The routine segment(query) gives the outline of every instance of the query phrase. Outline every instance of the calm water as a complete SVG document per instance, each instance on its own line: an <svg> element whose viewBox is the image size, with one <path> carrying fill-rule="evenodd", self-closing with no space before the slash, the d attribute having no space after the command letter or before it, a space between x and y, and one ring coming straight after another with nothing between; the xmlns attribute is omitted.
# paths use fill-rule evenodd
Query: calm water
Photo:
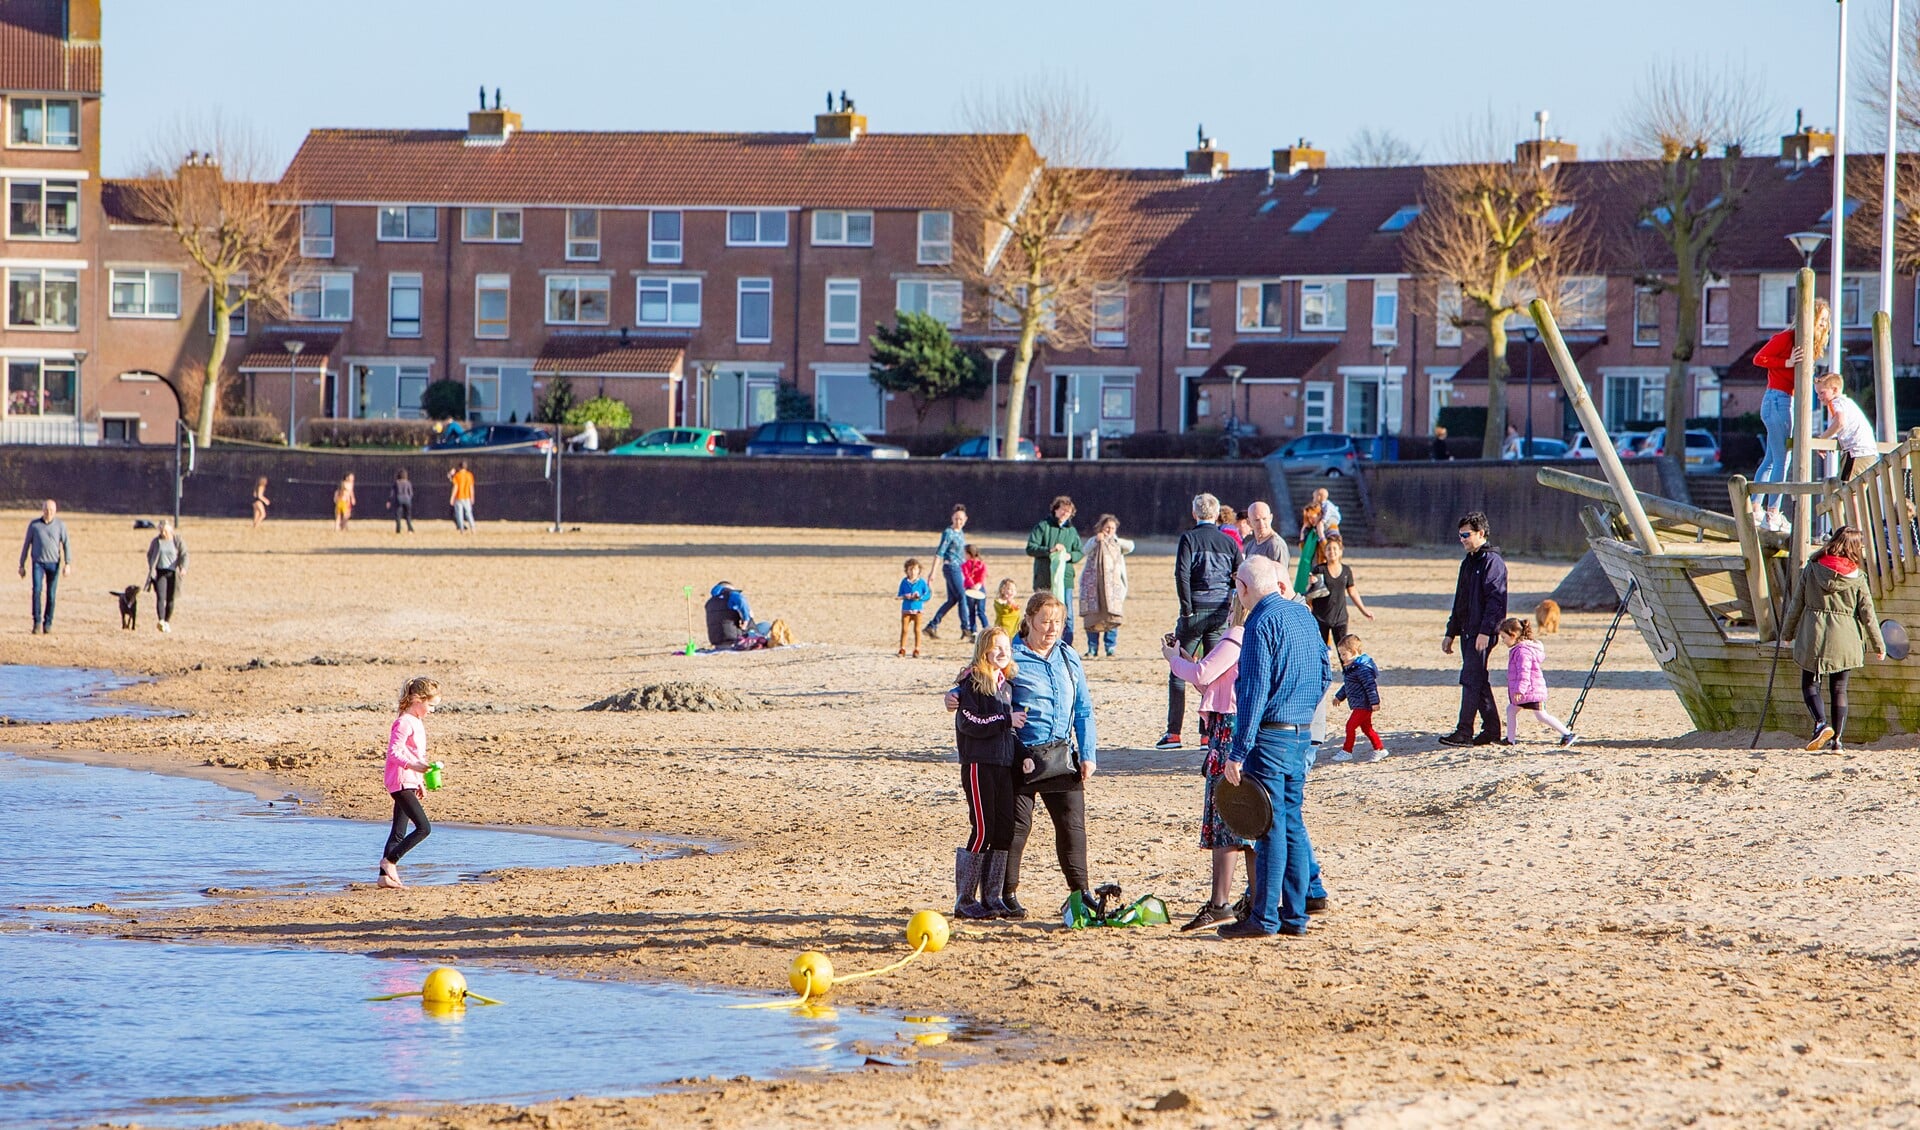
<svg viewBox="0 0 1920 1130"><path fill-rule="evenodd" d="M168 715L169 711L101 696L105 693L151 681L95 669L9 665L0 665L0 715L18 722L73 722L108 716L155 717Z"/></svg>

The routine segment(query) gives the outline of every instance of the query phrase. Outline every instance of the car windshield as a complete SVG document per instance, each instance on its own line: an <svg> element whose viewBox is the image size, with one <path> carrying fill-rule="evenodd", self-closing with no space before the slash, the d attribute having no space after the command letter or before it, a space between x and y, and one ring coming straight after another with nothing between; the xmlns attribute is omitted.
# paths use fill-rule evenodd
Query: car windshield
<svg viewBox="0 0 1920 1130"><path fill-rule="evenodd" d="M868 442L864 435L849 425L838 423L829 424L835 442L846 444L864 444Z"/></svg>

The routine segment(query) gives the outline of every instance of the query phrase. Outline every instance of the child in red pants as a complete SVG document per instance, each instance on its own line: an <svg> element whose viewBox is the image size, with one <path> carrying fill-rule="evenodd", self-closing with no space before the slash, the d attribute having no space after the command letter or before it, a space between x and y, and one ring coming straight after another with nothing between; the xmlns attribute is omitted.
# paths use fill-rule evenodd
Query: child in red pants
<svg viewBox="0 0 1920 1130"><path fill-rule="evenodd" d="M1356 735L1363 732L1372 744L1372 752L1362 759L1369 762L1379 760L1388 754L1372 723L1373 713L1382 704L1378 688L1378 670L1374 660L1363 652L1361 638L1348 634L1338 641L1337 650L1341 661L1344 684L1335 696L1335 701L1345 701L1351 709L1342 751L1334 756L1333 761L1352 761Z"/></svg>

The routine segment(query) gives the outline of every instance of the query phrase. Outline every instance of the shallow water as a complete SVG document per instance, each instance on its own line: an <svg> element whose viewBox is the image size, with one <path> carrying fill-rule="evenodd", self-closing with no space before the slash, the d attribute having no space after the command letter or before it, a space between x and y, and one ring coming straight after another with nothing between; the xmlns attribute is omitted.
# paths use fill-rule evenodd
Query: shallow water
<svg viewBox="0 0 1920 1130"><path fill-rule="evenodd" d="M0 716L19 722L41 723L82 721L109 716L150 717L167 716L171 711L103 696L109 692L151 681L96 669L18 665L0 665Z"/></svg>

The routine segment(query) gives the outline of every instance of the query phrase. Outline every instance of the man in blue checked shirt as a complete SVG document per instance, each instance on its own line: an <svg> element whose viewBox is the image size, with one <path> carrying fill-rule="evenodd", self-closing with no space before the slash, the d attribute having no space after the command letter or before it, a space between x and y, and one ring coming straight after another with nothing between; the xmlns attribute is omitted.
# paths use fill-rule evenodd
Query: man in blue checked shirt
<svg viewBox="0 0 1920 1130"><path fill-rule="evenodd" d="M1220 937L1237 938L1305 934L1314 860L1303 816L1304 782L1312 757L1310 729L1315 709L1333 679L1317 623L1307 607L1284 596L1276 563L1264 558L1250 558L1235 574L1236 591L1243 605L1252 609L1245 623L1236 689L1236 728L1224 775L1231 784L1250 776L1266 789L1273 806L1271 829L1255 843L1254 883L1249 918L1220 928Z"/></svg>

